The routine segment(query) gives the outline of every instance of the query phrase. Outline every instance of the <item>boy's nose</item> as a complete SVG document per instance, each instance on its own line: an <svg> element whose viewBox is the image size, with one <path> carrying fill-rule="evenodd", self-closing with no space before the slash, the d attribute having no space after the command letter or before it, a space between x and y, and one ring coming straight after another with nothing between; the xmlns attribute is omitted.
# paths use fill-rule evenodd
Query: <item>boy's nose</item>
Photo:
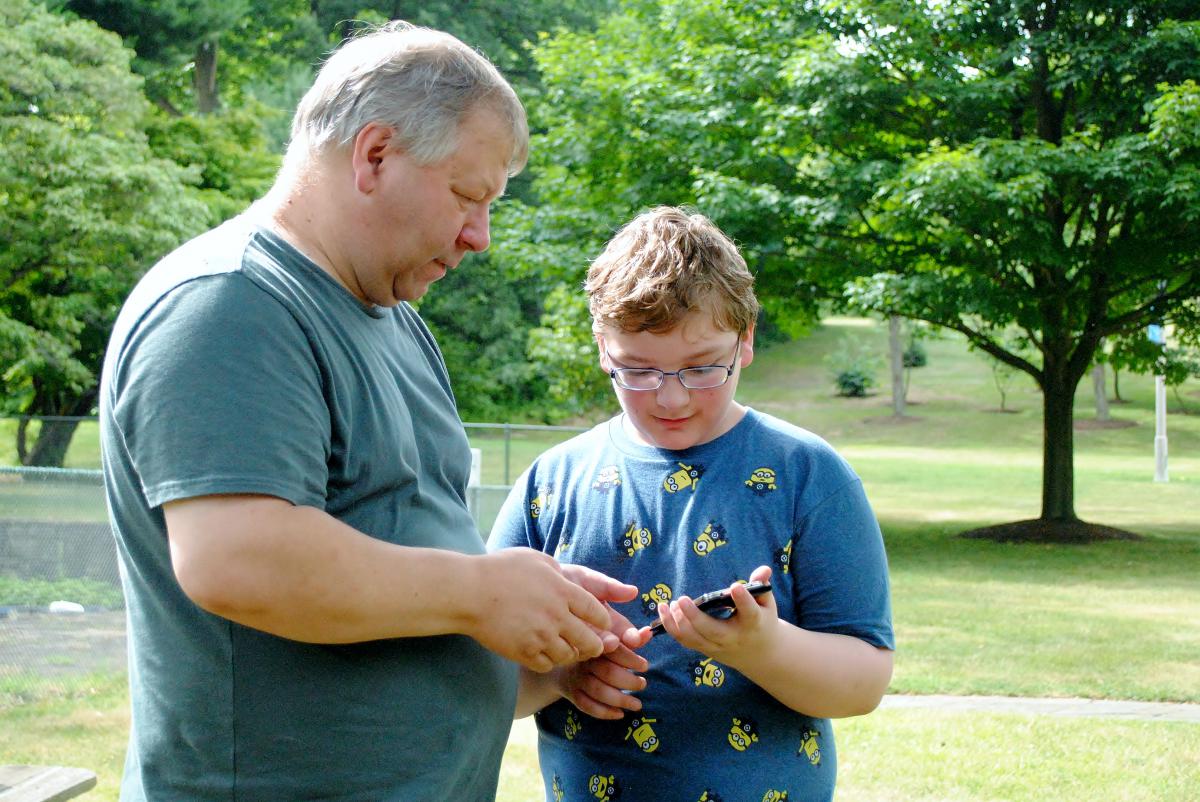
<svg viewBox="0 0 1200 802"><path fill-rule="evenodd" d="M664 376L663 381L657 391L657 401L661 407L669 408L686 404L690 398L689 390L683 386L677 374L670 376Z"/></svg>

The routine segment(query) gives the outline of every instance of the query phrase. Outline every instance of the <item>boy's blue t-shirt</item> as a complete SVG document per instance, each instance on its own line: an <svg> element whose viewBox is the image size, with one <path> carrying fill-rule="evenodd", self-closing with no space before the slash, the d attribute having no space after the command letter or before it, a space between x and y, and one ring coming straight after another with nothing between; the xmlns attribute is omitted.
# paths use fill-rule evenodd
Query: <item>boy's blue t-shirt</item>
<svg viewBox="0 0 1200 802"><path fill-rule="evenodd" d="M245 627L199 609L181 590L172 569L161 505L172 500L222 493L265 494L324 511L361 532L392 543L483 554L485 547L465 502L471 457L441 356L428 330L410 306L366 307L322 270L272 233L239 218L186 244L149 272L130 296L114 328L102 378L101 425L105 481L128 608L132 723L121 800L271 801L463 799L492 800L515 701L516 668L467 636L409 638L336 645L301 643Z"/></svg>
<svg viewBox="0 0 1200 802"><path fill-rule="evenodd" d="M894 648L886 558L880 531L857 476L827 443L809 432L751 409L733 429L711 442L679 452L639 445L625 434L620 416L546 452L518 481L496 520L488 547L527 546L554 555L562 562L585 565L639 587L641 599L617 607L639 626L657 620L656 605L683 594L694 597L744 579L759 565L769 564L780 617L806 629L854 636L878 647ZM836 753L831 722L795 713L736 672L660 634L641 651L650 663L642 710L617 721L594 720L563 699L538 712L539 751L547 799L760 802L765 799L831 800L836 776Z"/></svg>

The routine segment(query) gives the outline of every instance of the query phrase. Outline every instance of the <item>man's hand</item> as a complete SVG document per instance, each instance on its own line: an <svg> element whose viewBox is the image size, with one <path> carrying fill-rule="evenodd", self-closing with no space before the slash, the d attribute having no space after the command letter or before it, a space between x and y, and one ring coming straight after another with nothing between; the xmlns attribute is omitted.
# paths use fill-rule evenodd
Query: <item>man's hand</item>
<svg viewBox="0 0 1200 802"><path fill-rule="evenodd" d="M480 569L464 585L461 592L473 594L474 598L464 631L489 649L535 672L546 672L555 667L590 659L604 653L606 645L600 634L611 627L610 609L589 589L569 579L562 568L551 556L526 548L508 548L477 558ZM603 595L626 595L625 586L596 572L581 574L573 568L571 572ZM616 648L610 637L609 650Z"/></svg>
<svg viewBox="0 0 1200 802"><path fill-rule="evenodd" d="M564 575L591 593L599 600L606 604L627 602L637 598L638 592L636 586L623 583L602 573L581 565L563 564L561 568ZM603 641L605 654L613 651L623 644L631 649L638 649L649 640L648 628L637 629L625 616L609 607L611 622L605 631L599 633Z"/></svg>

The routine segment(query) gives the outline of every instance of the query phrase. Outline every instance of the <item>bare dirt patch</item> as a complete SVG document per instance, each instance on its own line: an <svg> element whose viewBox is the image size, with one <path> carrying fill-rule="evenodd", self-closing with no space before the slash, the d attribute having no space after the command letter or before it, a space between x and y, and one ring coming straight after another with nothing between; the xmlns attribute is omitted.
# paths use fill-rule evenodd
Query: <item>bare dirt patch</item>
<svg viewBox="0 0 1200 802"><path fill-rule="evenodd" d="M103 672L124 671L126 666L125 614L123 610L111 610L66 614L20 610L8 612L0 621L0 678L19 675L52 678Z"/></svg>
<svg viewBox="0 0 1200 802"><path fill-rule="evenodd" d="M1089 419L1074 419L1074 428L1079 431L1088 430L1108 430L1130 428L1138 425L1136 421L1117 419L1102 420L1087 418Z"/></svg>

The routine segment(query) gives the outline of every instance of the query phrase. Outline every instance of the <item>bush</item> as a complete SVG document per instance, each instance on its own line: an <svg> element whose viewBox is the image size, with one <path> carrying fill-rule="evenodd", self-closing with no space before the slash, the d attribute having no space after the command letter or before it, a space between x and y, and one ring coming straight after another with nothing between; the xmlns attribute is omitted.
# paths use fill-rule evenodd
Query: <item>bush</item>
<svg viewBox="0 0 1200 802"><path fill-rule="evenodd" d="M826 363L830 368L839 397L865 397L870 389L876 386L875 376L878 359L866 349L852 350L847 347L843 347L826 358Z"/></svg>
<svg viewBox="0 0 1200 802"><path fill-rule="evenodd" d="M910 369L923 367L927 365L927 353L923 346L917 341L913 339L903 353L902 358L902 364L904 368Z"/></svg>

